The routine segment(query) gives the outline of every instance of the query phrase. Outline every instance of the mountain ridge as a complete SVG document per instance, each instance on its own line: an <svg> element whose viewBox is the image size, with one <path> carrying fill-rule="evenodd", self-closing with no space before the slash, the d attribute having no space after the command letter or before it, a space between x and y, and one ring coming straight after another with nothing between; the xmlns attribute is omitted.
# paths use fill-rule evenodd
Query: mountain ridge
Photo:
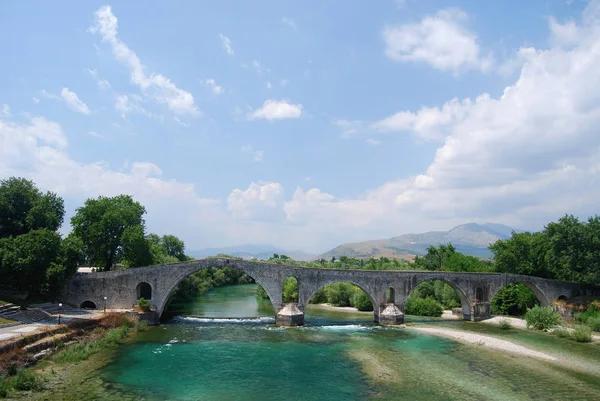
<svg viewBox="0 0 600 401"><path fill-rule="evenodd" d="M384 256L394 258L411 260L416 255L426 254L426 249L431 245L451 243L456 247L459 252L482 258L489 258L493 256L488 248L489 244L496 242L497 240L510 238L512 232L523 232L505 225L494 223L467 223L454 227L447 231L432 231L415 234L406 234L385 239L373 240L342 244L320 255L319 258L329 259L342 256L363 258Z"/></svg>

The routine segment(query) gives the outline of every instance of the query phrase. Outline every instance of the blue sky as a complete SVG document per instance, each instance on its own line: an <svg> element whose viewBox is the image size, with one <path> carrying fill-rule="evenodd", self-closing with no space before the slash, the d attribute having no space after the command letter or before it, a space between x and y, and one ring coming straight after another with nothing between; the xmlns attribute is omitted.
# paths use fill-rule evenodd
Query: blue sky
<svg viewBox="0 0 600 401"><path fill-rule="evenodd" d="M496 222L534 230L568 212L584 217L597 213L600 105L600 9L598 1L448 2L407 0L371 2L232 2L81 2L5 1L0 4L0 34L4 39L0 74L0 177L24 176L65 197L69 218L87 197L129 193L146 206L148 231L179 235L190 249L246 243L264 243L319 252L344 242L388 237L405 233L448 228L467 221ZM61 231L69 230L68 218Z"/></svg>

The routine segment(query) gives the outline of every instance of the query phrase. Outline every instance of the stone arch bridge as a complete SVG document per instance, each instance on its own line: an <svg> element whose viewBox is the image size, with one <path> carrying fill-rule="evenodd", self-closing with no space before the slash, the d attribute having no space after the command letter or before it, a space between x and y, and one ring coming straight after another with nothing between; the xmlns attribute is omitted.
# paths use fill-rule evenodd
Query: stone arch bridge
<svg viewBox="0 0 600 401"><path fill-rule="evenodd" d="M490 317L490 301L501 288L510 283L521 282L531 288L542 305L549 305L557 299L568 299L580 295L600 295L600 289L576 284L529 276L497 273L471 273L453 272L353 270L308 268L224 258L209 258L178 263L141 267L124 270L81 274L74 275L67 284L63 293L63 301L77 307L93 304L99 308L132 309L141 295L149 298L156 309L156 319L160 318L178 284L186 277L197 271L213 267L228 267L238 269L254 279L267 292L276 312L276 323L283 325L298 325L304 323L304 309L313 295L326 285L338 282L349 282L358 286L367 293L374 307L374 321L386 324L399 324L404 322L404 304L411 291L422 282L432 280L441 280L454 288L461 299L463 319L477 321ZM282 296L283 279L292 275L298 280L299 294L297 303L283 303Z"/></svg>

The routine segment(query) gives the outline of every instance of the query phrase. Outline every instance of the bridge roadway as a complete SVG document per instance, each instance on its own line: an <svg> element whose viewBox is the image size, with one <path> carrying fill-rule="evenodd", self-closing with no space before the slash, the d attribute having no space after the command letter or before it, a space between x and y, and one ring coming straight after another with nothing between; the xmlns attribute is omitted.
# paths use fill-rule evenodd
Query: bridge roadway
<svg viewBox="0 0 600 401"><path fill-rule="evenodd" d="M358 286L367 293L374 307L374 321L384 324L401 324L404 320L404 304L411 291L422 282L430 280L441 280L454 288L460 297L464 320L479 321L490 317L490 301L499 290L510 283L520 282L531 288L542 305L548 305L559 299L568 299L580 295L600 295L600 288L523 275L492 273L476 273L425 271L353 270L309 268L225 258L208 258L172 264L150 266L113 271L90 273L79 273L73 276L67 284L62 295L62 301L74 306L94 305L98 308L122 309L133 308L140 296L149 298L156 311L156 320L160 318L171 296L179 283L192 273L212 267L228 267L238 269L252 278L265 289L276 312L276 323L282 325L301 325L304 321L304 309L313 295L326 285L338 282L349 282ZM299 291L298 302L285 304L282 299L283 279L293 275L298 281ZM385 294L390 288L389 297Z"/></svg>

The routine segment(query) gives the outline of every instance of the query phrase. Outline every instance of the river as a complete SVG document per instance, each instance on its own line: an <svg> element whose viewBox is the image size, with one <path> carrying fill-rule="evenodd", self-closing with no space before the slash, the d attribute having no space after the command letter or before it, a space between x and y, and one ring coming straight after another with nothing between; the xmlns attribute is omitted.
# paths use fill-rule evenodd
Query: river
<svg viewBox="0 0 600 401"><path fill-rule="evenodd" d="M513 329L508 331L478 323L406 317L416 325L466 329L503 338L542 351L551 351L561 359L561 364L501 352L418 333L408 328L392 328L373 325L371 313L340 312L309 306L306 312L306 326L297 328L281 328L273 325L273 312L270 303L256 300L254 284L216 288L188 303L170 305L169 312L172 316L167 323L138 334L134 342L120 347L109 363L89 374L103 381L107 398L157 400L304 400L491 400L600 400L600 347L596 344L581 344L540 333Z"/></svg>

